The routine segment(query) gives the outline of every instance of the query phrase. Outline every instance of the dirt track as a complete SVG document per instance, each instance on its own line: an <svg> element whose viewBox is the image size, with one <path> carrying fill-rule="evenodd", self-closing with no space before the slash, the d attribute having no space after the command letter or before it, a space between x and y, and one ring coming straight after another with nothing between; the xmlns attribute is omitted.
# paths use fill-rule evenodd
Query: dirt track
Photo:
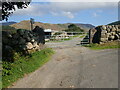
<svg viewBox="0 0 120 90"><path fill-rule="evenodd" d="M48 43L46 44L50 46L54 46L55 53L50 61L34 72L21 79L16 82L12 88L117 88L118 86L118 50L116 49L109 50L111 49L103 50L91 50L87 48L83 47L82 48L79 44L80 40L78 37L72 40L63 42L55 43Z"/></svg>

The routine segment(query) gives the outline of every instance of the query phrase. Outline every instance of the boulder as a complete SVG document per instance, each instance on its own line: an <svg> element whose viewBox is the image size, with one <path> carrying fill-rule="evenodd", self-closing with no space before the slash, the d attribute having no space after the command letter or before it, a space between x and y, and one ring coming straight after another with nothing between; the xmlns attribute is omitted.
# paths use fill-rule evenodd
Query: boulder
<svg viewBox="0 0 120 90"><path fill-rule="evenodd" d="M18 33L21 35L24 35L24 31L26 30L18 29L17 32Z"/></svg>
<svg viewBox="0 0 120 90"><path fill-rule="evenodd" d="M101 34L101 38L107 38L107 35L105 34Z"/></svg>
<svg viewBox="0 0 120 90"><path fill-rule="evenodd" d="M26 43L26 46L28 50L32 49L33 47L32 43L31 42L27 42L29 43Z"/></svg>
<svg viewBox="0 0 120 90"><path fill-rule="evenodd" d="M14 33L12 37L14 38L12 39L17 39L21 36L17 33L15 35Z"/></svg>
<svg viewBox="0 0 120 90"><path fill-rule="evenodd" d="M102 29L105 30L107 29L105 25L102 25Z"/></svg>
<svg viewBox="0 0 120 90"><path fill-rule="evenodd" d="M116 31L116 28L114 27L110 30L112 31Z"/></svg>
<svg viewBox="0 0 120 90"><path fill-rule="evenodd" d="M116 40L120 38L118 34L115 34L115 40Z"/></svg>
<svg viewBox="0 0 120 90"><path fill-rule="evenodd" d="M107 41L109 39L107 38L101 38L100 40L103 42Z"/></svg>
<svg viewBox="0 0 120 90"><path fill-rule="evenodd" d="M101 34L106 34L108 32L105 30L101 30Z"/></svg>
<svg viewBox="0 0 120 90"><path fill-rule="evenodd" d="M36 26L33 30L33 32L34 32L39 35L39 41L37 42L44 44L45 44L45 36L44 29L39 27L40 26Z"/></svg>
<svg viewBox="0 0 120 90"><path fill-rule="evenodd" d="M19 40L19 44L25 44L26 42L27 41L23 38L21 37L17 40Z"/></svg>

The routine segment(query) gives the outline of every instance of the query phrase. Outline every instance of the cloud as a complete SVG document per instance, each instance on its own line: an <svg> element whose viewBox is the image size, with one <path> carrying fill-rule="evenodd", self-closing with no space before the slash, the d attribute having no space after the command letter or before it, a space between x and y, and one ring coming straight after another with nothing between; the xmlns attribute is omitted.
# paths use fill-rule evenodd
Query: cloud
<svg viewBox="0 0 120 90"><path fill-rule="evenodd" d="M55 16L62 16L67 17L71 19L75 17L75 15L74 14L79 12L83 10L87 10L88 8L88 10L96 8L104 9L108 9L117 7L117 3L115 2L98 2L100 3L96 2L57 2L41 3L37 2L35 3L31 3L28 8L24 9L19 10L21 9L15 11L14 14L15 15L25 15L38 16L47 15L49 14ZM94 16L96 16L98 15L94 13ZM47 0L49 1L51 0ZM74 0L70 0L72 1Z"/></svg>
<svg viewBox="0 0 120 90"><path fill-rule="evenodd" d="M70 12L63 12L63 15L69 17L67 18L73 19L74 17L74 15Z"/></svg>

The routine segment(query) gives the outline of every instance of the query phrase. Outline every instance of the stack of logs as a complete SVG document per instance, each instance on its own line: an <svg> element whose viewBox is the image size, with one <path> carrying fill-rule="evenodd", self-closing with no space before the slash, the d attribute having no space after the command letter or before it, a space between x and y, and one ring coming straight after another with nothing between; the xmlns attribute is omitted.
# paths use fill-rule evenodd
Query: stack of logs
<svg viewBox="0 0 120 90"><path fill-rule="evenodd" d="M89 33L90 31L89 35L90 33L90 43L105 43L109 41L118 40L120 39L120 25L100 25L102 26L98 26L92 29L90 29Z"/></svg>

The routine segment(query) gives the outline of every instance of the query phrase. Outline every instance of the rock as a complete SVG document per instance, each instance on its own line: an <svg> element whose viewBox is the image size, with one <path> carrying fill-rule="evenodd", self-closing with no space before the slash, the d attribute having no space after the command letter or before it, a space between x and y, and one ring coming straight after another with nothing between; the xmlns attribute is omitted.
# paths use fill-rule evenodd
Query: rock
<svg viewBox="0 0 120 90"><path fill-rule="evenodd" d="M18 29L17 32L18 33L21 35L24 35L24 31L26 30Z"/></svg>
<svg viewBox="0 0 120 90"><path fill-rule="evenodd" d="M105 30L101 30L101 34L104 34L108 32Z"/></svg>
<svg viewBox="0 0 120 90"><path fill-rule="evenodd" d="M12 39L18 39L20 37L18 33L16 35L15 33L12 37L14 38Z"/></svg>
<svg viewBox="0 0 120 90"><path fill-rule="evenodd" d="M12 46L19 44L18 43L18 41L16 40L12 40Z"/></svg>
<svg viewBox="0 0 120 90"><path fill-rule="evenodd" d="M112 31L116 31L116 28L114 27L110 30Z"/></svg>
<svg viewBox="0 0 120 90"><path fill-rule="evenodd" d="M9 44L9 39L4 37L2 39L3 44Z"/></svg>
<svg viewBox="0 0 120 90"><path fill-rule="evenodd" d="M24 38L20 37L19 40L19 44L25 44L26 42L26 40Z"/></svg>
<svg viewBox="0 0 120 90"><path fill-rule="evenodd" d="M10 51L14 49L10 46L6 45L5 48L5 50Z"/></svg>
<svg viewBox="0 0 120 90"><path fill-rule="evenodd" d="M111 34L112 33L107 33L107 39Z"/></svg>
<svg viewBox="0 0 120 90"><path fill-rule="evenodd" d="M26 46L28 50L33 48L33 46L31 42L28 42L26 45Z"/></svg>
<svg viewBox="0 0 120 90"><path fill-rule="evenodd" d="M107 33L111 32L110 31L109 27L108 29L107 27Z"/></svg>
<svg viewBox="0 0 120 90"><path fill-rule="evenodd" d="M101 38L107 38L107 35L105 34L101 34Z"/></svg>
<svg viewBox="0 0 120 90"><path fill-rule="evenodd" d="M29 41L27 42L31 41L31 39L28 35L28 37L26 37L26 41Z"/></svg>
<svg viewBox="0 0 120 90"><path fill-rule="evenodd" d="M116 40L120 38L118 34L115 34L115 40Z"/></svg>
<svg viewBox="0 0 120 90"><path fill-rule="evenodd" d="M19 47L20 49L25 51L27 49L26 45L19 45Z"/></svg>
<svg viewBox="0 0 120 90"><path fill-rule="evenodd" d="M115 37L116 36L110 36L110 38L112 41Z"/></svg>
<svg viewBox="0 0 120 90"><path fill-rule="evenodd" d="M102 29L105 30L106 30L106 26L104 25L102 25Z"/></svg>
<svg viewBox="0 0 120 90"><path fill-rule="evenodd" d="M113 35L117 34L115 32L111 32L111 35L115 36Z"/></svg>
<svg viewBox="0 0 120 90"><path fill-rule="evenodd" d="M37 42L34 42L33 45L34 49L37 45Z"/></svg>
<svg viewBox="0 0 120 90"><path fill-rule="evenodd" d="M36 41L33 39L31 39L32 44L34 42Z"/></svg>
<svg viewBox="0 0 120 90"><path fill-rule="evenodd" d="M107 41L109 39L105 38L101 38L100 40L103 42Z"/></svg>
<svg viewBox="0 0 120 90"><path fill-rule="evenodd" d="M45 36L44 29L39 27L40 26L36 26L34 30L33 28L33 32L37 33L39 36L39 43L45 44Z"/></svg>

